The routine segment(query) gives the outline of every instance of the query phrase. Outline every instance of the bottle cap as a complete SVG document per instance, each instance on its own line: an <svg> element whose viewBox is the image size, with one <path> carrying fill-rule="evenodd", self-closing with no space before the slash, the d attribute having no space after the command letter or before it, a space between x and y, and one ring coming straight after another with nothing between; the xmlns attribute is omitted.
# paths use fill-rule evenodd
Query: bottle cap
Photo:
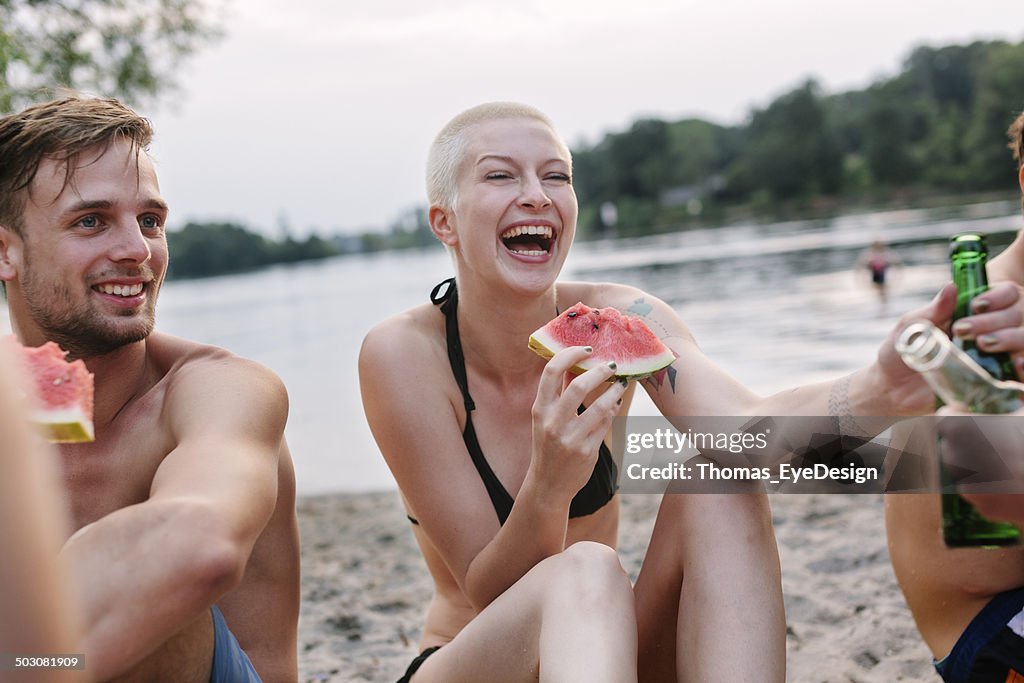
<svg viewBox="0 0 1024 683"><path fill-rule="evenodd" d="M955 235L950 239L949 250L949 255L953 256L957 254L968 253L976 253L987 254L987 241L985 233L975 232L963 232Z"/></svg>

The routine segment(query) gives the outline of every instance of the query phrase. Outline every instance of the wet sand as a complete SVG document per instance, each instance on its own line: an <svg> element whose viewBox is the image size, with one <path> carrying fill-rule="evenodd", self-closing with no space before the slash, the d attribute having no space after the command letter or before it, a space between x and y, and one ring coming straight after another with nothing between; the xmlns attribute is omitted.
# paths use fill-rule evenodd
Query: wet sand
<svg viewBox="0 0 1024 683"><path fill-rule="evenodd" d="M935 681L928 651L921 642L891 570L885 541L882 497L878 495L772 495L773 516L780 549L787 614L788 681L799 683L889 683L895 681ZM423 611L430 597L430 582L395 492L306 497L299 504L303 551L302 609L299 634L300 681L396 681L416 652ZM660 498L654 495L623 495L620 554L625 568L634 575L639 568Z"/></svg>

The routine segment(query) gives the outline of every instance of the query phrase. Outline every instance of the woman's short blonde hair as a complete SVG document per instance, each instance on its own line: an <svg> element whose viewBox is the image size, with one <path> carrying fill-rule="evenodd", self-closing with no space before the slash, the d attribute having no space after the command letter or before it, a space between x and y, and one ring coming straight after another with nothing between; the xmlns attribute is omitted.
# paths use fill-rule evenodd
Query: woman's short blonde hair
<svg viewBox="0 0 1024 683"><path fill-rule="evenodd" d="M491 120L514 118L526 118L539 121L555 132L554 126L548 117L534 107L514 102L489 102L471 108L462 112L449 121L434 139L429 151L426 174L427 196L430 205L445 208L454 208L457 200L457 178L467 147L466 131L474 125ZM567 147L560 137L558 139L571 163L571 156Z"/></svg>

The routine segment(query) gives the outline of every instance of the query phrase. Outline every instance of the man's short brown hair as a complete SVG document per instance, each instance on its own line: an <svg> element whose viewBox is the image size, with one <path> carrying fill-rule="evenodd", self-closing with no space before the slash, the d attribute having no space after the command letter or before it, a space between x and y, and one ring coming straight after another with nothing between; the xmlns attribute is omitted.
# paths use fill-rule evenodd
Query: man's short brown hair
<svg viewBox="0 0 1024 683"><path fill-rule="evenodd" d="M1008 128L1007 133L1010 139L1008 146L1012 151L1014 159L1017 163L1018 171L1024 167L1024 113L1021 113ZM1024 210L1024 187L1022 189L1021 205Z"/></svg>
<svg viewBox="0 0 1024 683"><path fill-rule="evenodd" d="M44 159L53 159L66 165L65 187L71 181L78 157L83 152L98 146L105 151L117 138L129 141L137 152L147 150L152 138L152 128L149 121L115 99L84 97L75 95L31 106L20 112L0 118L0 224L21 235L26 192Z"/></svg>

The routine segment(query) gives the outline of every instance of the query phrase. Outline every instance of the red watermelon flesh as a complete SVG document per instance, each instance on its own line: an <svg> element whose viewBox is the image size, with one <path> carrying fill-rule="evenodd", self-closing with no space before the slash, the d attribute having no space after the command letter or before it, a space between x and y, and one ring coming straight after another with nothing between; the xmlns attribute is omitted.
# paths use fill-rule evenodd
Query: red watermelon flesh
<svg viewBox="0 0 1024 683"><path fill-rule="evenodd" d="M592 346L593 354L571 370L578 373L613 360L617 365L615 376L638 380L663 369L672 363L676 356L639 318L625 315L615 308L593 308L578 302L533 333L529 341L530 348L546 359L563 349L572 346Z"/></svg>
<svg viewBox="0 0 1024 683"><path fill-rule="evenodd" d="M85 442L94 440L93 410L94 392L94 378L80 359L69 363L66 359L67 354L55 342L48 342L41 346L33 348L14 344L23 369L33 384L35 402L29 418L44 428L48 439L52 442L59 443Z"/></svg>

